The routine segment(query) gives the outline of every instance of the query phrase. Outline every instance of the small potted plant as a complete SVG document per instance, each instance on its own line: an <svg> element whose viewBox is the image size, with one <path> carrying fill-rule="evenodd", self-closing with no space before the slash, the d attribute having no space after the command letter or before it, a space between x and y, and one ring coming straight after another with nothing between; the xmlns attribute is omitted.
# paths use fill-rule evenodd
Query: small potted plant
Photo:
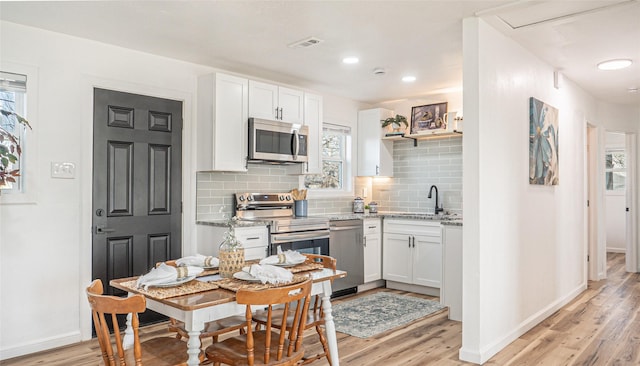
<svg viewBox="0 0 640 366"><path fill-rule="evenodd" d="M406 117L401 115L396 114L396 116L394 117L390 117L384 120L381 120L382 124L382 128L387 128L385 127L391 126L394 132L399 132L401 127L401 124L404 124L405 128L406 129L409 125Z"/></svg>
<svg viewBox="0 0 640 366"><path fill-rule="evenodd" d="M22 152L18 137L1 127L0 128L0 188L16 182L16 177L20 176L18 168L15 168ZM0 109L0 118L15 118L17 122L31 128L29 122L24 118L14 112L3 109Z"/></svg>

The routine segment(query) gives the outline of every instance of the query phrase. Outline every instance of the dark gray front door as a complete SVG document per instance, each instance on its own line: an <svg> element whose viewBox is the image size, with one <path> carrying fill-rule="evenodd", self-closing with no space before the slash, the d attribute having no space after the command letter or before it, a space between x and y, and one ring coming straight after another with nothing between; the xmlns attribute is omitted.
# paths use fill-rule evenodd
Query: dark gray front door
<svg viewBox="0 0 640 366"><path fill-rule="evenodd" d="M140 275L149 271L157 262L181 257L181 174L182 102L94 88L93 205L92 279L102 278L106 293L120 295L124 293L109 286L110 279Z"/></svg>

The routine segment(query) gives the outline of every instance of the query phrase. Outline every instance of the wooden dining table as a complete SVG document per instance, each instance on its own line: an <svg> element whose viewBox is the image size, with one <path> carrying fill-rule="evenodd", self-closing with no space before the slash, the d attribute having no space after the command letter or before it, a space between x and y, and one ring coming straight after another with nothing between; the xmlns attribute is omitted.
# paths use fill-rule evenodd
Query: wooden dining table
<svg viewBox="0 0 640 366"><path fill-rule="evenodd" d="M147 308L164 315L184 322L186 330L189 334L188 347L188 366L195 366L201 364L198 357L201 350L201 341L199 337L207 322L239 314L244 314L245 306L237 304L234 290L218 288L188 294L169 297L157 296L158 291L152 292L138 289L130 284L138 277L128 277L109 281L111 286L131 294L141 294L145 296ZM345 271L321 268L296 273L297 276L308 276L312 278L312 295L321 295L325 321L325 328L332 366L339 366L339 361L336 332L332 314L330 298L332 291L331 283L335 279L341 278L347 275ZM133 332L129 315L123 342L127 348L133 345ZM199 280L206 280L212 277L202 276ZM205 282L211 284L216 284L215 280Z"/></svg>

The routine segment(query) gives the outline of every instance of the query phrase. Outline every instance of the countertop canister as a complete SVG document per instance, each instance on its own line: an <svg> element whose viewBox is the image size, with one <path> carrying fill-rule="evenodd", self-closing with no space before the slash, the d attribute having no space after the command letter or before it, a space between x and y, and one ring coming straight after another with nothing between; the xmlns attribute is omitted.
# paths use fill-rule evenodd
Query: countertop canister
<svg viewBox="0 0 640 366"><path fill-rule="evenodd" d="M362 198L358 197L356 197L353 202L353 213L364 213L364 201Z"/></svg>

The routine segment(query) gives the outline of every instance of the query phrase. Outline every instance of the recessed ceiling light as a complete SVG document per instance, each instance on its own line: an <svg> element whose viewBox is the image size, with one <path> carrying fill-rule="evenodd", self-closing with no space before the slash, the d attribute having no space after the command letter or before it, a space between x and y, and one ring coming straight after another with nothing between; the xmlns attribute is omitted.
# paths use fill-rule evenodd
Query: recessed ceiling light
<svg viewBox="0 0 640 366"><path fill-rule="evenodd" d="M413 82L417 79L416 78L415 76L404 76L403 78L402 76L402 81L407 83L412 82Z"/></svg>
<svg viewBox="0 0 640 366"><path fill-rule="evenodd" d="M346 64L355 64L359 62L359 59L356 57L347 57L343 58L342 62Z"/></svg>
<svg viewBox="0 0 640 366"><path fill-rule="evenodd" d="M613 59L615 60L610 60L602 62L597 65L598 69L603 70L616 70L625 68L631 65L632 61L628 59Z"/></svg>

